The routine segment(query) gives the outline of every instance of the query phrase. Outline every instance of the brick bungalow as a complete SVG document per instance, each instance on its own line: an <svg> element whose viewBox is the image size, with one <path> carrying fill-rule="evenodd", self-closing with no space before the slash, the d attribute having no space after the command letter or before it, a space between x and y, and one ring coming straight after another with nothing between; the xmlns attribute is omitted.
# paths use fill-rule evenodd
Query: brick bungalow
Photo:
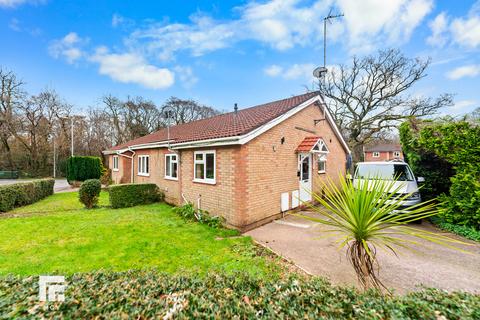
<svg viewBox="0 0 480 320"><path fill-rule="evenodd" d="M316 92L312 92L204 119L163 129L104 151L108 158L109 167L112 171L112 178L115 183L156 183L165 194L167 202L178 205L187 200L215 215L224 216L229 226L242 230L247 230L277 218L284 212L298 207L301 202L311 200L310 190L320 192L319 182L328 176L334 180L346 172L346 159L350 151L325 106L322 97Z"/></svg>
<svg viewBox="0 0 480 320"><path fill-rule="evenodd" d="M386 161L399 159L400 160L404 160L404 158L401 145L394 143L383 143L364 147L364 161Z"/></svg>

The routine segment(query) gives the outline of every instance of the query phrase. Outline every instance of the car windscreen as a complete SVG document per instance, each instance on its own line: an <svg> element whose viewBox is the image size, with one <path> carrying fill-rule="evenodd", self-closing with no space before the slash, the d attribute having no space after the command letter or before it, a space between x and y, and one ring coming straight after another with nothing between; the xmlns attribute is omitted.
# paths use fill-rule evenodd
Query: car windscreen
<svg viewBox="0 0 480 320"><path fill-rule="evenodd" d="M371 179L392 180L396 179L399 181L414 181L413 175L408 166L404 164L395 164L372 164L364 165L358 164L355 177L358 179Z"/></svg>

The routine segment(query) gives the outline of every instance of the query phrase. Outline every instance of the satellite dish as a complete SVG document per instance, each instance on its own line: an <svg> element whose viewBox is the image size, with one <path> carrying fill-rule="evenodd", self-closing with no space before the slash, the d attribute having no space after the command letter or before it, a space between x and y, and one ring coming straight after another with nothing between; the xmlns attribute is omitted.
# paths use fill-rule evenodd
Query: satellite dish
<svg viewBox="0 0 480 320"><path fill-rule="evenodd" d="M328 71L326 67L318 67L316 68L315 68L313 72L313 76L317 78L321 78L324 77L324 76L327 72Z"/></svg>

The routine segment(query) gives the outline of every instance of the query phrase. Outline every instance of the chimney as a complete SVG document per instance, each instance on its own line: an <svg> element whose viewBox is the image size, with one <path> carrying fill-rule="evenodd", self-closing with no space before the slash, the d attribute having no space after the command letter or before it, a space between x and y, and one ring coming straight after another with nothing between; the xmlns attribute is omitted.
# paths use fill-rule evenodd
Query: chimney
<svg viewBox="0 0 480 320"><path fill-rule="evenodd" d="M236 102L234 105L234 113L237 114L238 112L238 106Z"/></svg>

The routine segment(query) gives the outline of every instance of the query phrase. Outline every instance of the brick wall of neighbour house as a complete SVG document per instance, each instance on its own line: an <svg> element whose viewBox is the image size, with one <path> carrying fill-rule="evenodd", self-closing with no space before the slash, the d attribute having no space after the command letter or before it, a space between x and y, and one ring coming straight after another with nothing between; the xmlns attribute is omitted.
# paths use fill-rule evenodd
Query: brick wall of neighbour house
<svg viewBox="0 0 480 320"><path fill-rule="evenodd" d="M181 151L181 161L182 191L187 200L192 202L197 206L197 201L200 196L200 205L201 209L207 210L210 214L224 216L230 226L239 226L241 217L237 211L237 204L234 191L235 187L235 175L238 168L236 162L241 146L233 146L230 147L201 148ZM215 150L216 154L216 182L214 185L196 182L193 181L194 175L194 151L199 151L201 150Z"/></svg>
<svg viewBox="0 0 480 320"><path fill-rule="evenodd" d="M393 151L387 152L389 151L380 151L379 153L379 157L373 157L373 152L367 151L369 152L364 152L364 161L368 162L371 161L387 161L395 159L404 159L403 152L400 152L400 157L395 157Z"/></svg>
<svg viewBox="0 0 480 320"><path fill-rule="evenodd" d="M334 180L338 180L339 174L345 174L346 154L339 141L327 121L322 121L314 125L314 119L324 119L323 112L316 106L312 105L259 136L247 144L242 158L246 163L246 180L244 200L245 210L243 221L243 226L248 229L273 219L281 213L281 193L289 192L289 202L291 208L292 198L292 191L299 190L299 180L297 176L298 160L295 150L305 137L312 136L319 136L323 138L330 152L327 156L326 173L318 173L317 155L313 159L312 176L313 180L312 187L315 192L321 192L321 182L326 180L327 176ZM281 144L281 137L285 137L285 143ZM298 128L306 129L310 132Z"/></svg>

